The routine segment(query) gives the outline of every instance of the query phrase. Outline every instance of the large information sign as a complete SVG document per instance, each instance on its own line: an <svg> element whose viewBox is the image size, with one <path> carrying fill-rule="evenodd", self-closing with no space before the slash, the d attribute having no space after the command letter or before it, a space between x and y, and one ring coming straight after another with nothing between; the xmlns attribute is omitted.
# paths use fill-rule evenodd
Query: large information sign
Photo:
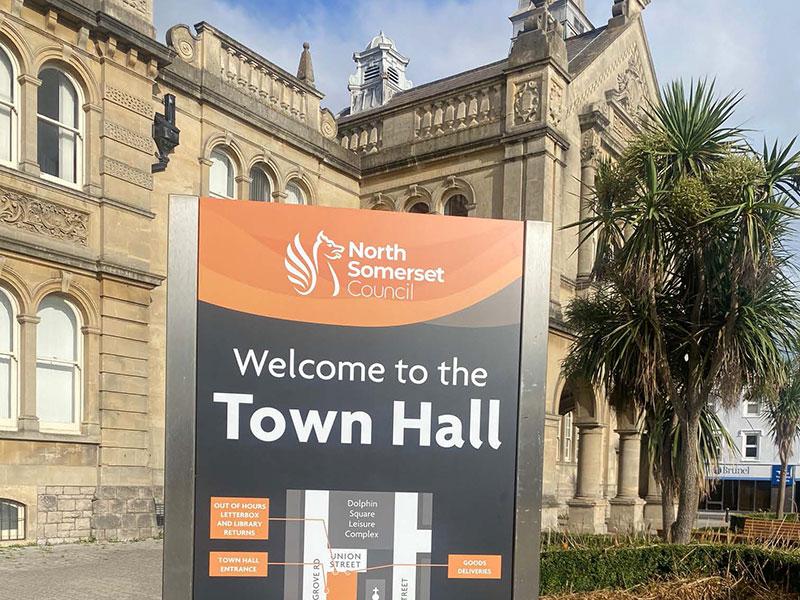
<svg viewBox="0 0 800 600"><path fill-rule="evenodd" d="M522 543L537 543L546 326L549 272L549 227L541 224L175 197L171 225L165 598L169 600L500 600L535 598L535 553L518 550ZM533 324L523 331L530 310L537 310ZM532 263L538 265L537 281L530 282ZM534 539L520 540L525 526Z"/></svg>

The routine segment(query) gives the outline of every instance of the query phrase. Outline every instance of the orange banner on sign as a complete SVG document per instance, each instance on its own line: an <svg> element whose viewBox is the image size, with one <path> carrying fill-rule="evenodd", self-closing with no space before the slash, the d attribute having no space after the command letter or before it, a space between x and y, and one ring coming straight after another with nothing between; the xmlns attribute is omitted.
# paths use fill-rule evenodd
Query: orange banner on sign
<svg viewBox="0 0 800 600"><path fill-rule="evenodd" d="M520 222L316 207L301 207L278 204L204 199L200 201L199 268L199 300L227 309L279 319L311 323L371 327L395 326L429 321L462 311L502 291L522 277L523 265L524 224Z"/></svg>
<svg viewBox="0 0 800 600"><path fill-rule="evenodd" d="M209 577L251 577L266 578L268 575L268 553L264 552L210 552L209 559Z"/></svg>
<svg viewBox="0 0 800 600"><path fill-rule="evenodd" d="M449 555L448 560L448 579L502 579L502 555Z"/></svg>
<svg viewBox="0 0 800 600"><path fill-rule="evenodd" d="M243 498L211 497L210 502L210 539L265 540L269 539L269 498Z"/></svg>

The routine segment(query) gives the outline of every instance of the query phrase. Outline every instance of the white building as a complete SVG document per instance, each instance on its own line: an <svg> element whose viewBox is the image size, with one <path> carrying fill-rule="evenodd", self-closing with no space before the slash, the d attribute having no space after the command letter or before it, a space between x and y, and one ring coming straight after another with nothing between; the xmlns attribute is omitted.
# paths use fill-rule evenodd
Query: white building
<svg viewBox="0 0 800 600"><path fill-rule="evenodd" d="M716 512L728 510L742 512L765 511L777 511L780 458L764 414L764 403L747 401L731 411L720 410L719 414L735 444L735 448L726 448L719 466L711 470L708 477L717 482L709 498L701 502L701 508L705 511ZM787 510L796 511L800 505L800 487L794 483L794 472L800 473L800 438L796 441L787 482Z"/></svg>

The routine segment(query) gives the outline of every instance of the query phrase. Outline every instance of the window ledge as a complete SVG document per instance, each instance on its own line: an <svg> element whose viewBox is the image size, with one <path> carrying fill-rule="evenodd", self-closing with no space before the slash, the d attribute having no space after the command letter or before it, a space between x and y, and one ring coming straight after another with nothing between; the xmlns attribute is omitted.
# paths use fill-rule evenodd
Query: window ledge
<svg viewBox="0 0 800 600"><path fill-rule="evenodd" d="M100 437L77 434L41 432L31 431L16 431L0 430L0 439L7 440L41 442L81 444L86 445L100 445Z"/></svg>

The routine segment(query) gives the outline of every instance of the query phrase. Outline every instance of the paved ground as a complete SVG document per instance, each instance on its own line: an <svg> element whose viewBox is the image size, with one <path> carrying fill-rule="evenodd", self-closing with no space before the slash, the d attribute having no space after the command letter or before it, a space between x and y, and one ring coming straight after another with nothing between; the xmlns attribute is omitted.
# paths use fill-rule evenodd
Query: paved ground
<svg viewBox="0 0 800 600"><path fill-rule="evenodd" d="M36 547L0 549L0 600L161 600L161 576L162 544L158 540L134 543L94 544L66 545L43 548Z"/></svg>

